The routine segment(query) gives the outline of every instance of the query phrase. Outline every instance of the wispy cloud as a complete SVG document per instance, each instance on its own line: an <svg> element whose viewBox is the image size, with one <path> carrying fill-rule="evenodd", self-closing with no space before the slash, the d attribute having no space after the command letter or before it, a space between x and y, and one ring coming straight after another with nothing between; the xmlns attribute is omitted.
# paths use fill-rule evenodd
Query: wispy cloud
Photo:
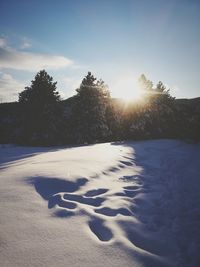
<svg viewBox="0 0 200 267"><path fill-rule="evenodd" d="M20 51L13 48L7 45L6 40L2 38L0 38L0 68L3 69L11 69L20 70L33 71L37 71L41 69L50 69L54 70L66 67L73 65L73 61L63 56L53 55L47 54L43 54L28 52ZM24 46L28 47L28 43L24 44Z"/></svg>
<svg viewBox="0 0 200 267"><path fill-rule="evenodd" d="M5 73L0 73L0 101L3 102L7 102L16 101L18 98L18 93L22 91L24 89L25 85L24 83L16 80L9 74Z"/></svg>
<svg viewBox="0 0 200 267"><path fill-rule="evenodd" d="M22 38L22 42L20 46L20 49L26 49L32 47L32 43L31 42L28 38L24 37Z"/></svg>
<svg viewBox="0 0 200 267"><path fill-rule="evenodd" d="M64 91L62 92L66 91L67 93L66 92L63 98L70 97L74 95L75 93L76 95L76 89L80 86L81 80L78 78L74 76L70 77L64 76L66 77L62 76L64 77L58 77L59 83L60 88Z"/></svg>
<svg viewBox="0 0 200 267"><path fill-rule="evenodd" d="M2 47L2 48L6 46L6 39L4 38L0 38L0 47Z"/></svg>

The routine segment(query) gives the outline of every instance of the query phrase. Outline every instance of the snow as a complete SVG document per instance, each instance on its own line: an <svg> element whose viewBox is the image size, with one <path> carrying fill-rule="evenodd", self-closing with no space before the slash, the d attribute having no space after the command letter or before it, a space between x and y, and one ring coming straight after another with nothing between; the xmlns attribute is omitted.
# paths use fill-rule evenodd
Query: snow
<svg viewBox="0 0 200 267"><path fill-rule="evenodd" d="M74 266L105 267L109 266L158 267L166 266L183 267L200 267L200 261L200 155L200 144L189 144L175 140L150 140L148 141L107 143L76 147L62 147L40 148L9 146L1 145L0 151L0 266Z"/></svg>

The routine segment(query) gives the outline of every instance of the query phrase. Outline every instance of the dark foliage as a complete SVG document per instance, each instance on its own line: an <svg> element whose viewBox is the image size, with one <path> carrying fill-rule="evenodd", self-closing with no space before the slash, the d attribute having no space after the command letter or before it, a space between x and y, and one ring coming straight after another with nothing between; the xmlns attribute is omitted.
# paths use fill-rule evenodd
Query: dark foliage
<svg viewBox="0 0 200 267"><path fill-rule="evenodd" d="M56 88L56 84L45 70L38 72L30 87L26 87L19 95L19 102L0 104L0 143L15 143L27 145L53 145L75 143L90 143L130 139L134 140L156 138L179 138L194 141L200 141L200 98L192 99L176 99L171 96L169 90L160 82L154 87L153 83L142 74L139 80L143 94L143 101L126 104L118 99L111 99L108 87L102 80L98 80L89 72L83 80L75 96L62 101Z"/></svg>
<svg viewBox="0 0 200 267"><path fill-rule="evenodd" d="M72 125L72 130L74 134L74 142L83 143L89 143L94 142L105 141L110 134L106 118L106 113L109 101L110 95L107 87L102 80L97 80L89 71L87 75L83 80L80 86L77 90L76 101L72 111L73 114L72 119L73 124Z"/></svg>
<svg viewBox="0 0 200 267"><path fill-rule="evenodd" d="M59 143L61 138L62 132L62 114L63 114L61 105L59 105L60 98L59 94L56 90L56 82L53 82L53 78L47 74L47 73L44 69L36 74L35 78L32 82L30 87L26 87L24 91L19 94L19 103L23 112L21 119L21 126L19 134L16 138L19 143L27 143L33 145L49 145L53 143Z"/></svg>
<svg viewBox="0 0 200 267"><path fill-rule="evenodd" d="M0 106L0 143L4 144L5 143L11 143L16 142L16 138L15 137L18 133L20 125L20 119L22 114L21 109L19 103L15 102L11 103L1 103Z"/></svg>

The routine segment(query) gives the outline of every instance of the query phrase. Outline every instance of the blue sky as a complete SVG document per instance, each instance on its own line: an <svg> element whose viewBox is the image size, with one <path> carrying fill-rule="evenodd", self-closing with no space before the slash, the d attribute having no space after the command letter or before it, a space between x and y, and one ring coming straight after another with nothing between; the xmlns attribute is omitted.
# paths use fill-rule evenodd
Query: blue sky
<svg viewBox="0 0 200 267"><path fill-rule="evenodd" d="M64 99L74 94L81 81L88 71L92 71L98 78L102 78L109 86L112 95L118 97L131 96L137 85L137 79L143 73L156 84L160 80L171 89L171 94L177 98L184 97L190 98L200 96L200 77L199 73L200 67L200 1L190 0L92 0L41 0L17 0L0 0L0 102L17 100L19 92L28 86L38 70L45 68L58 82L58 88Z"/></svg>

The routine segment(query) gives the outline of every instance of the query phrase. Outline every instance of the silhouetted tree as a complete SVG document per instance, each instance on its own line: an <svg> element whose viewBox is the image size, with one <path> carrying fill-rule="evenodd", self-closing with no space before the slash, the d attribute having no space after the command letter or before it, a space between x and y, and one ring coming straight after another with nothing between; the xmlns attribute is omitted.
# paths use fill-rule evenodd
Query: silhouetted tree
<svg viewBox="0 0 200 267"><path fill-rule="evenodd" d="M198 141L200 140L200 98L192 99L176 99L170 95L169 89L160 81L155 87L152 82L146 78L144 74L140 76L139 83L143 91L144 101L140 101L126 104L118 99L112 99L109 93L108 86L101 80L97 80L89 71L77 90L77 94L70 98L60 102L60 97L52 77L48 75L46 71L42 70L36 74L35 79L30 83L32 84L19 94L19 102L13 103L4 103L0 104L0 143L12 142L35 145L52 145L66 143L88 143L129 139L166 138L180 138Z"/></svg>
<svg viewBox="0 0 200 267"><path fill-rule="evenodd" d="M131 138L152 138L171 137L173 134L173 126L175 122L175 118L174 99L166 88L161 81L158 83L154 89L153 83L145 77L144 74L140 76L139 81L141 88L144 92L145 101L134 110L136 111L132 113L131 119L129 123L130 134Z"/></svg>
<svg viewBox="0 0 200 267"><path fill-rule="evenodd" d="M151 92L153 89L153 82L147 79L145 75L143 74L138 78L140 79L138 79L141 90L145 91L143 92L146 93L151 93Z"/></svg>
<svg viewBox="0 0 200 267"><path fill-rule="evenodd" d="M118 140L119 140L122 138L123 116L122 109L120 101L119 101L115 99L109 98L107 105L106 112L106 119L109 130L109 140L113 141Z"/></svg>
<svg viewBox="0 0 200 267"><path fill-rule="evenodd" d="M62 115L61 106L57 104L60 100L60 97L56 87L57 82L53 82L53 78L43 69L36 74L35 79L31 82L31 86L24 88L26 89L19 94L19 103L23 106L24 114L23 119L24 117L23 123L24 127L22 129L22 142L28 142L32 144L41 144L46 145L59 142L59 138L61 134L61 131L59 132L62 122Z"/></svg>
<svg viewBox="0 0 200 267"><path fill-rule="evenodd" d="M75 141L79 143L83 143L85 142L89 143L93 142L106 140L109 135L109 130L106 119L106 112L108 100L110 99L110 94L107 85L101 80L97 80L89 71L87 75L83 80L79 88L77 89L76 102L73 109L73 128Z"/></svg>
<svg viewBox="0 0 200 267"><path fill-rule="evenodd" d="M164 86L164 85L160 80L156 86L156 87L153 91L153 97L152 99L155 104L160 105L164 104L169 105L171 105L173 102L175 98L170 95L170 90L165 87L167 86Z"/></svg>
<svg viewBox="0 0 200 267"><path fill-rule="evenodd" d="M53 78L44 70L41 70L36 74L35 79L31 81L31 86L27 87L25 87L25 90L20 93L19 94L19 102L22 103L29 104L37 106L37 109L41 108L43 109L46 104L53 104L58 101L60 100L60 96L58 92L55 90L57 90L56 86L57 82L53 82Z"/></svg>

